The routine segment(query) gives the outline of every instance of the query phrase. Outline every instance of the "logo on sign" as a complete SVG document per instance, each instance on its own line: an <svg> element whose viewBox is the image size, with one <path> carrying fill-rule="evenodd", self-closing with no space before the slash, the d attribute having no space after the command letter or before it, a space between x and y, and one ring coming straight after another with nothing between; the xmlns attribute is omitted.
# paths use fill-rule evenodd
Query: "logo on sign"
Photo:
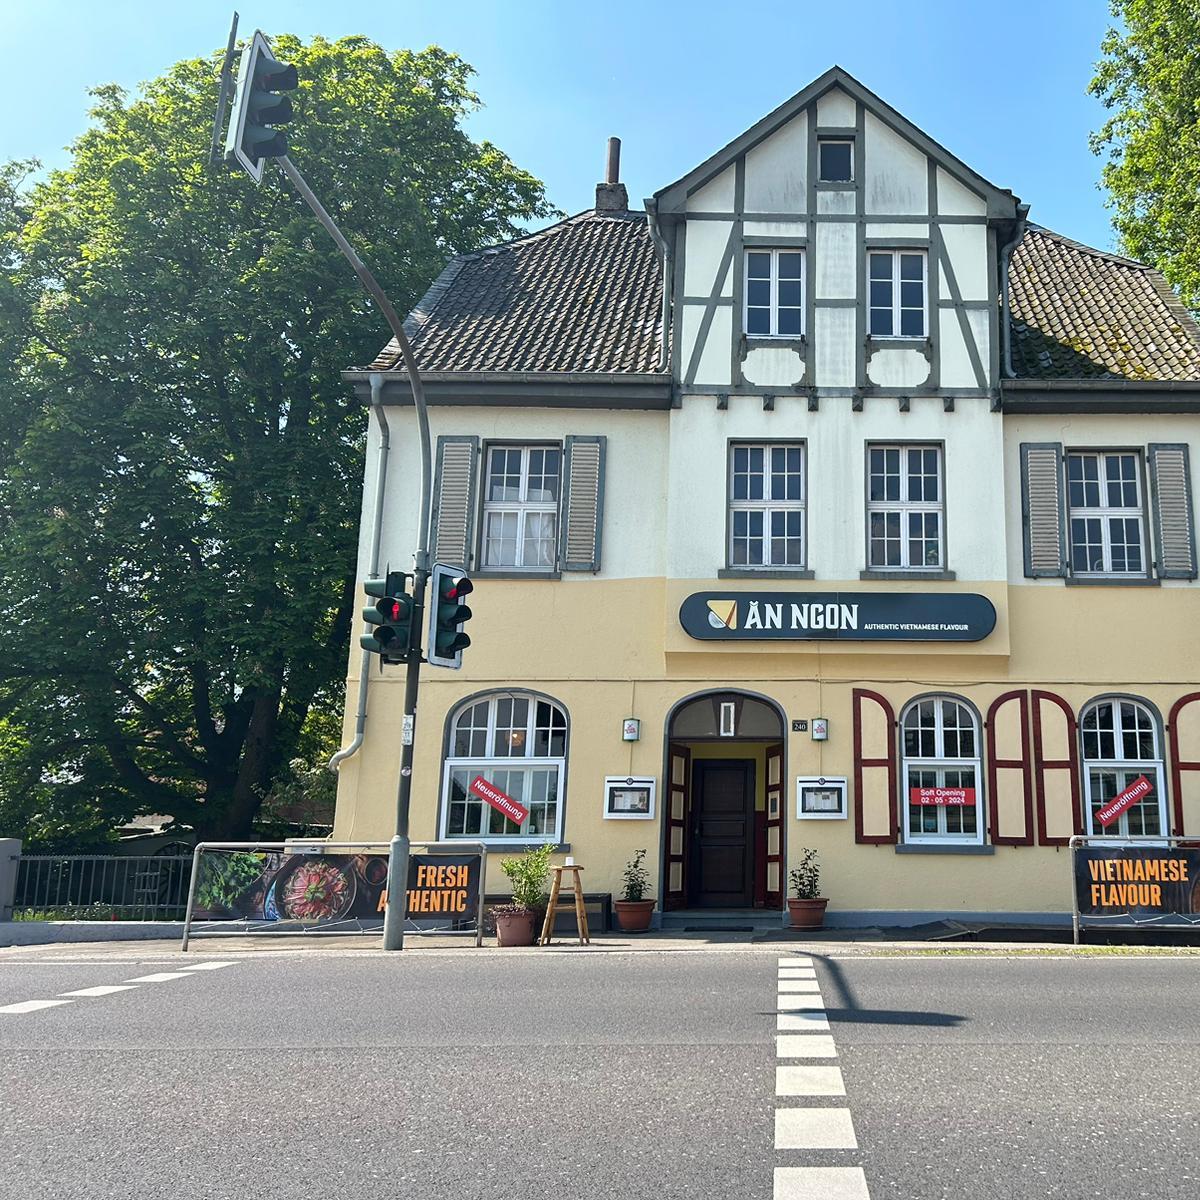
<svg viewBox="0 0 1200 1200"><path fill-rule="evenodd" d="M1106 828L1117 820L1121 814L1131 807L1139 800L1153 791L1153 784L1144 774L1095 813L1097 823Z"/></svg>
<svg viewBox="0 0 1200 1200"><path fill-rule="evenodd" d="M910 788L910 803L919 806L973 806L976 801L976 788L922 787Z"/></svg>
<svg viewBox="0 0 1200 1200"><path fill-rule="evenodd" d="M518 825L524 822L528 817L528 810L515 800L488 782L481 776L476 776L469 786L469 790Z"/></svg>

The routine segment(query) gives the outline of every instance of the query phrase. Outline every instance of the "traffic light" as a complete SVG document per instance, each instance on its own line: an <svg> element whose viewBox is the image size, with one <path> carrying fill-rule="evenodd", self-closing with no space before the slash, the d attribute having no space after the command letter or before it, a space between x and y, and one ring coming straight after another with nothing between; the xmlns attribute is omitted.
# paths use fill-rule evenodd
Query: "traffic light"
<svg viewBox="0 0 1200 1200"><path fill-rule="evenodd" d="M226 155L237 159L256 182L260 182L267 159L287 156L288 148L285 134L276 127L288 123L293 117L292 103L286 92L298 86L297 68L276 59L265 36L257 30L251 43L242 53L236 92L230 118L226 144Z"/></svg>
<svg viewBox="0 0 1200 1200"><path fill-rule="evenodd" d="M471 644L471 639L463 630L463 624L471 618L473 611L461 600L473 591L472 581L455 568L435 563L431 577L433 597L430 609L429 638L427 652L428 662L432 665L457 669L461 667L462 651Z"/></svg>
<svg viewBox="0 0 1200 1200"><path fill-rule="evenodd" d="M389 572L386 578L367 579L364 584L366 594L377 601L363 609L363 620L376 627L372 633L360 635L360 645L367 651L379 654L383 662L398 663L406 661L412 644L414 608L413 598L406 592L407 576L402 572Z"/></svg>

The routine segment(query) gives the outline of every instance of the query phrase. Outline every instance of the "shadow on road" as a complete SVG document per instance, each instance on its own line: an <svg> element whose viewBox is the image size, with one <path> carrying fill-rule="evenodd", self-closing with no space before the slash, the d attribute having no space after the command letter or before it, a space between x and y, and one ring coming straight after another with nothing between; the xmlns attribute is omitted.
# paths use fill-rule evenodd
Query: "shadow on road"
<svg viewBox="0 0 1200 1200"><path fill-rule="evenodd" d="M820 954L809 954L815 962L819 961L828 973L839 1003L838 1008L826 1003L825 1012L829 1022L937 1027L957 1027L970 1019L963 1015L919 1010L868 1009L861 1006L850 982L846 976L839 961Z"/></svg>

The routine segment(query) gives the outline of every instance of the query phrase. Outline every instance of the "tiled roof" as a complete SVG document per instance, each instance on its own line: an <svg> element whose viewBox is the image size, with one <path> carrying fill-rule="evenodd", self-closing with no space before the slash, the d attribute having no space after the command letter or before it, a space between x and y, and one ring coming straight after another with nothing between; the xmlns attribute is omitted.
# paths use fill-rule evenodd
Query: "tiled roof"
<svg viewBox="0 0 1200 1200"><path fill-rule="evenodd" d="M1033 224L1012 257L1010 280L1013 367L1017 377L1033 379L1120 379L1142 381L1200 381L1200 330L1156 270L1135 261L1092 249Z"/></svg>
<svg viewBox="0 0 1200 1200"><path fill-rule="evenodd" d="M420 369L433 372L559 372L648 373L659 371L662 272L643 214L588 211L515 241L453 259L404 323ZM374 370L402 369L394 339L369 367Z"/></svg>

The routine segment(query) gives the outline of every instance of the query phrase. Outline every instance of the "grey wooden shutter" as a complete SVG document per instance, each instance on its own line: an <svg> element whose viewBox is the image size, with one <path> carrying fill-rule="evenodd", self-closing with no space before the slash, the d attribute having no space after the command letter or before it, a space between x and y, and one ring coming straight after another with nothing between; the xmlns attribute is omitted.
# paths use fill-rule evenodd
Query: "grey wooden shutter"
<svg viewBox="0 0 1200 1200"><path fill-rule="evenodd" d="M1061 577L1067 574L1066 561L1065 503L1063 481L1063 448L1061 443L1022 443L1020 447L1021 463L1022 510L1024 539L1024 564L1026 577Z"/></svg>
<svg viewBox="0 0 1200 1200"><path fill-rule="evenodd" d="M433 507L431 519L434 561L470 570L474 541L474 519L476 503L476 482L479 439L473 436L440 436L437 441Z"/></svg>
<svg viewBox="0 0 1200 1200"><path fill-rule="evenodd" d="M568 436L565 441L564 482L561 508L560 559L563 570L596 572L600 570L606 438L602 436Z"/></svg>
<svg viewBox="0 0 1200 1200"><path fill-rule="evenodd" d="M1190 478L1189 453L1187 444L1151 444L1148 448L1152 511L1157 571L1161 578L1196 579L1197 563Z"/></svg>

